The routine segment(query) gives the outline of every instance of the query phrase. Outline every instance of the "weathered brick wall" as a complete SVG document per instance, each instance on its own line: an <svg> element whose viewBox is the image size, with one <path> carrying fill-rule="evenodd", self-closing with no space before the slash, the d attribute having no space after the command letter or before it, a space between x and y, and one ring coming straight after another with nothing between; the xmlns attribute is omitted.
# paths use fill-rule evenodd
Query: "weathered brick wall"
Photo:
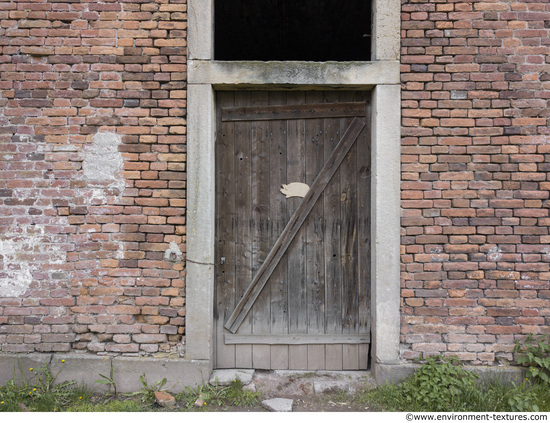
<svg viewBox="0 0 550 423"><path fill-rule="evenodd" d="M550 333L550 238L549 234L550 144L549 115L550 79L550 3L546 0L506 1L461 1L405 0L402 4L402 280L402 357L413 358L422 353L454 354L466 361L489 364L511 361L514 341L528 333Z"/></svg>
<svg viewBox="0 0 550 423"><path fill-rule="evenodd" d="M186 19L186 0L135 0L112 1L55 0L47 1L5 1L0 3L0 250L0 353L75 350L130 354L181 351L185 315L183 254L185 245Z"/></svg>

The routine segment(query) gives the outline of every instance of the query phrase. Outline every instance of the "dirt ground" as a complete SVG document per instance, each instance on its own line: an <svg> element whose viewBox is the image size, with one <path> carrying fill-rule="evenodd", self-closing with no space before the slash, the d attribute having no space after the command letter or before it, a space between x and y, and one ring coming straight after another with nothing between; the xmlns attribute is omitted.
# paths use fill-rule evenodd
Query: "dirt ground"
<svg viewBox="0 0 550 423"><path fill-rule="evenodd" d="M286 371L256 371L252 381L245 389L251 389L261 393L262 399L283 398L294 400L292 412L344 412L373 411L363 405L354 404L349 395L367 387L374 387L375 384L370 372L328 372ZM225 411L252 412L268 412L260 405L253 408L237 408Z"/></svg>

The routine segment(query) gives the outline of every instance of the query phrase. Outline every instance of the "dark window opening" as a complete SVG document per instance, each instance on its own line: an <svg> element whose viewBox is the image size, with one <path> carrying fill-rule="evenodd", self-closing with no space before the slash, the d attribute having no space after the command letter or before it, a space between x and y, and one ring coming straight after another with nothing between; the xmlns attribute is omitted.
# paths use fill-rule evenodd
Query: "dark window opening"
<svg viewBox="0 0 550 423"><path fill-rule="evenodd" d="M215 48L214 55L216 60L305 61L369 61L371 54L371 0L215 0Z"/></svg>

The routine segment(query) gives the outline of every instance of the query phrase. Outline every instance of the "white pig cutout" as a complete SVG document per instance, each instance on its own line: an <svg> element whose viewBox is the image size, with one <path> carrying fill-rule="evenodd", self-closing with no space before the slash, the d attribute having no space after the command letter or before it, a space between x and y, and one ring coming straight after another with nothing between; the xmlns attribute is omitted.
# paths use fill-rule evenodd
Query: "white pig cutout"
<svg viewBox="0 0 550 423"><path fill-rule="evenodd" d="M286 185L283 183L281 191L287 198L294 197L304 197L309 190L309 186L307 184L298 182L294 182Z"/></svg>

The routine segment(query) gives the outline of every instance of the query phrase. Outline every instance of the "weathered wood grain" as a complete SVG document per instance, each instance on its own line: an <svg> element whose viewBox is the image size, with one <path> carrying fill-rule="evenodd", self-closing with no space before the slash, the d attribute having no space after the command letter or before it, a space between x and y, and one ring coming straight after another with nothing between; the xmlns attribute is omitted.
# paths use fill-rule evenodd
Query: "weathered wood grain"
<svg viewBox="0 0 550 423"><path fill-rule="evenodd" d="M233 240L235 239L236 221L234 189L235 182L234 141L234 122L229 122L222 124L220 111L218 109L217 120L218 129L216 144L216 167L218 188L216 192L216 209L223 207L224 213L219 214L216 224L216 286L216 308L217 318L221 320L228 316L236 304L235 297L235 244ZM216 334L216 367L221 368L228 368L235 367L235 346L224 344L223 331L217 329ZM219 95L218 100L224 104L234 104L233 92L224 92Z"/></svg>
<svg viewBox="0 0 550 423"><path fill-rule="evenodd" d="M287 122L283 120L274 120L269 122L270 149L269 153L270 169L270 184L269 188L270 202L270 218L268 234L269 238L269 248L271 249L284 229L287 222L287 201L279 191L280 185L287 182ZM288 314L288 254L281 258L270 279L270 301L271 305L270 326L270 333L278 334L287 333L289 329ZM271 349L271 369L289 369L289 358L288 345L273 345ZM279 105L287 102L287 93L274 91L269 93L269 103Z"/></svg>
<svg viewBox="0 0 550 423"><path fill-rule="evenodd" d="M370 264L371 244L371 234L370 230L371 222L370 212L371 194L371 159L370 120L367 120L363 135L365 139L362 144L362 148L358 149L357 160L357 182L358 226L357 279L358 317L358 332L363 333L370 333L370 294L371 268ZM370 103L365 101L366 114L370 116ZM357 93L358 99L362 99L364 94L362 93ZM360 364L360 368L366 368L364 364ZM360 353L360 357L364 356Z"/></svg>
<svg viewBox="0 0 550 423"><path fill-rule="evenodd" d="M307 345L308 363L308 370L313 370L324 369L326 368L325 357L325 345Z"/></svg>
<svg viewBox="0 0 550 423"><path fill-rule="evenodd" d="M356 117L365 116L365 110L364 103L357 103L351 102L349 103L311 104L305 104L297 107L294 105L282 106L226 108L222 109L222 120L225 121L284 120L299 119L309 119L348 117Z"/></svg>
<svg viewBox="0 0 550 423"><path fill-rule="evenodd" d="M238 304L226 323L225 327L233 333L238 329L250 309L261 292L273 270L285 252L322 193L324 189L342 161L347 156L355 141L366 124L355 117L330 157L311 186L309 191L285 228L279 239L254 278L246 290Z"/></svg>
<svg viewBox="0 0 550 423"><path fill-rule="evenodd" d="M305 345L328 344L365 344L370 342L370 334L321 334L317 335L309 334L291 334L249 335L245 335L226 333L224 336L225 343L233 345L240 344L252 344L250 343L273 345Z"/></svg>
<svg viewBox="0 0 550 423"><path fill-rule="evenodd" d="M324 230L325 298L325 329L327 333L342 333L342 278L340 244L341 232L341 217L340 202L341 198L340 179L340 172L339 168L324 191L324 217L325 221ZM324 119L324 149L325 161L331 155L341 137L340 126L340 119ZM339 92L328 93L328 100L334 102L339 101Z"/></svg>
<svg viewBox="0 0 550 423"><path fill-rule="evenodd" d="M347 153L340 166L341 198L341 255L342 277L342 329L343 333L353 333L357 328L357 312L358 304L356 288L357 282L357 179L356 171L357 153L357 147L355 144ZM350 119L342 119L342 126L346 128Z"/></svg>
<svg viewBox="0 0 550 423"><path fill-rule="evenodd" d="M306 287L306 229L301 227L288 249L287 255L288 259L288 299L289 305L288 309L289 327L289 333L307 333L307 310ZM305 182L306 174L305 129L305 120L287 120L287 182ZM296 211L303 199L294 197L285 200L287 204L287 214L285 226ZM301 107L306 100L304 91L288 94L288 103L295 107Z"/></svg>
<svg viewBox="0 0 550 423"><path fill-rule="evenodd" d="M368 366L370 319L369 257L370 248L370 147L367 129L359 131L357 140L344 157L300 224L286 248L272 264L259 292L248 308L235 334L224 328L249 289L248 283L262 271L274 247L280 248L280 239L306 198L287 198L279 191L282 184L316 180L342 138L342 132L353 119L345 113L339 117L334 111L346 104L362 111L354 115L366 116L370 114L368 94L340 91L307 93L298 91L242 92L218 92L216 163L216 285L215 289L216 349L216 368L235 367L266 369L351 369L364 369ZM259 118L237 118L238 113L261 114L267 109L268 113ZM326 103L326 107L319 107L322 117L310 115L310 110ZM286 119L278 111L287 113L297 106L298 112ZM238 112L226 121L221 120L222 115L231 110ZM364 119L367 128L370 120Z"/></svg>
<svg viewBox="0 0 550 423"><path fill-rule="evenodd" d="M289 365L291 369L300 370L307 370L308 368L307 355L307 351L308 345L289 345Z"/></svg>
<svg viewBox="0 0 550 423"><path fill-rule="evenodd" d="M265 260L270 248L268 233L268 222L270 214L270 170L269 153L270 147L269 122L264 120L250 121L251 129L251 171L250 180L252 195L251 225L252 233L252 273L255 274ZM270 290L265 289L260 294L254 305L254 309L250 316L252 323L252 333L261 335L270 333ZM252 367L256 369L271 369L271 351L269 346L252 343ZM268 106L268 92L252 92L252 104L257 107L264 108Z"/></svg>
<svg viewBox="0 0 550 423"><path fill-rule="evenodd" d="M343 370L350 370L359 369L359 345L343 344Z"/></svg>
<svg viewBox="0 0 550 423"><path fill-rule="evenodd" d="M247 284L247 279L252 277L253 273L252 268L252 229L250 223L252 208L252 187L250 178L252 165L251 149L252 147L251 126L250 122L235 122L234 149L235 173L236 173L234 190L236 209L236 217L237 225L235 237L236 251L235 292L236 303L245 291ZM239 345L236 349L236 361L241 367L252 368L252 345ZM250 105L252 92L235 93L235 106ZM244 319L241 329L241 333L252 333L252 319L250 315L248 319Z"/></svg>
<svg viewBox="0 0 550 423"><path fill-rule="evenodd" d="M343 348L342 344L325 344L325 348L326 356L325 362L326 370L332 370L339 371L343 369Z"/></svg>
<svg viewBox="0 0 550 423"><path fill-rule="evenodd" d="M329 179L323 188L322 192L310 212L304 224L306 231L306 287L307 309L307 332L311 334L325 333L325 298L324 239L324 191L331 179ZM325 163L324 150L324 124L323 119L310 119L306 121L306 184L312 184L321 172ZM322 92L307 92L307 101L313 103L322 101ZM313 355L321 354L321 350L317 348L311 351L316 351ZM324 364L324 348L322 351Z"/></svg>

